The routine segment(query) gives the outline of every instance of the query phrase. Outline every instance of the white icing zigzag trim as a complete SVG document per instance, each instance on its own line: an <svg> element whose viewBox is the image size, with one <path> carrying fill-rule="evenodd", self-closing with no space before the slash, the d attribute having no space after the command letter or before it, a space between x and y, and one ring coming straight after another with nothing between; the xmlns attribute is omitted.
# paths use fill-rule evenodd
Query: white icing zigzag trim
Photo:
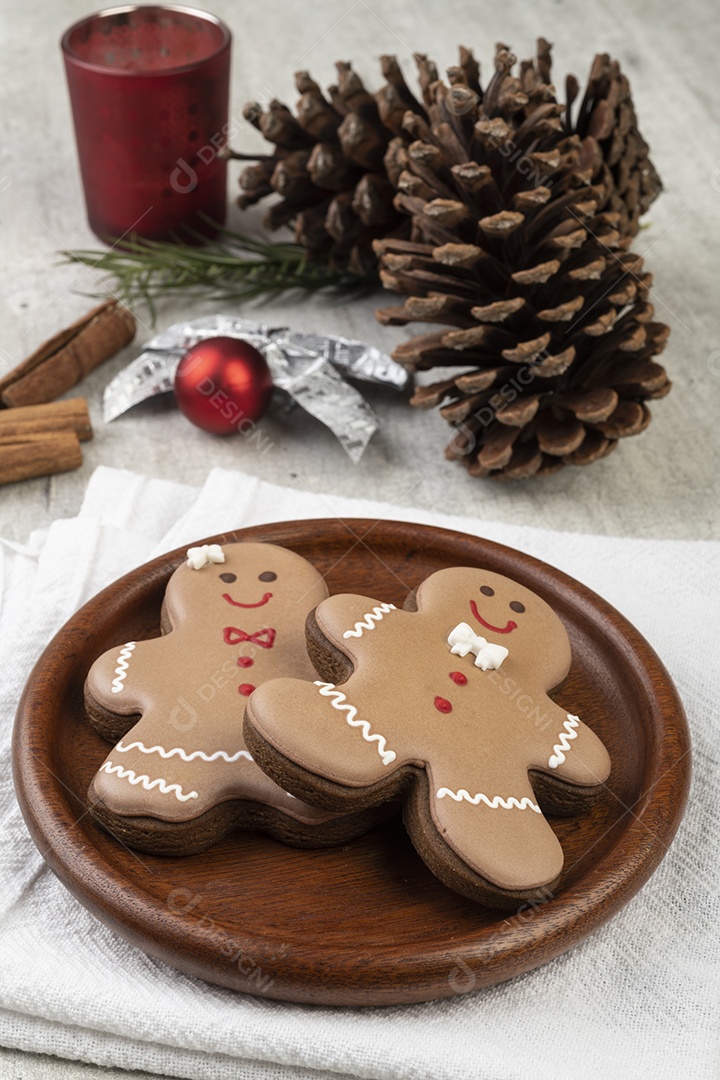
<svg viewBox="0 0 720 1080"><path fill-rule="evenodd" d="M184 762L189 762L198 757L206 762L212 762L220 758L224 759L227 763L232 763L243 757L250 761L254 761L251 755L247 750L241 750L231 756L223 750L219 750L209 755L202 750L198 750L188 753L183 749L178 747L168 750L158 746L146 747L140 740L124 746L120 741L114 749L121 752L127 752L133 749L138 749L141 753L148 754L157 753L166 760L174 755L180 756Z"/></svg>
<svg viewBox="0 0 720 1080"><path fill-rule="evenodd" d="M199 796L195 790L185 794L177 783L169 784L161 777L151 781L148 775L138 775L131 769L123 769L121 765L113 766L110 761L106 761L99 771L104 771L110 774L117 774L120 779L127 779L131 785L141 784L145 790L150 791L156 786L162 794L174 793L177 799L183 802Z"/></svg>
<svg viewBox="0 0 720 1080"><path fill-rule="evenodd" d="M565 730L560 732L559 737L559 742L553 746L553 752L548 761L548 767L554 769L566 761L566 753L570 748L570 741L576 739L578 732L576 730L579 724L579 718L571 714L567 714L567 718L563 726Z"/></svg>
<svg viewBox="0 0 720 1080"><path fill-rule="evenodd" d="M371 612L365 614L362 620L355 623L354 629L345 631L342 637L346 639L352 637L359 638L362 636L364 630L372 630L377 622L382 621L383 615L395 609L395 605L382 603L374 608Z"/></svg>
<svg viewBox="0 0 720 1080"><path fill-rule="evenodd" d="M324 683L320 681L315 681L315 685L319 687L321 695L332 699L331 703L336 710L347 712L346 722L352 726L361 728L363 737L367 742L377 742L377 750L385 766L396 760L396 753L391 750L386 750L386 739L380 734L370 734L371 730L370 723L364 720L355 719L357 712L355 707L346 703L346 696L335 688L334 684Z"/></svg>
<svg viewBox="0 0 720 1080"><path fill-rule="evenodd" d="M120 652L115 670L115 677L112 681L111 692L114 694L120 693L123 689L123 683L125 679L129 665L129 660L132 653L136 646L136 642L130 642L125 644Z"/></svg>
<svg viewBox="0 0 720 1080"><path fill-rule="evenodd" d="M481 792L471 797L468 791L464 789L454 792L444 786L437 791L437 798L448 796L457 802L466 801L476 806L482 802L491 809L501 808L506 809L515 808L519 810L530 809L537 813L541 813L540 808L528 797L524 797L520 800L512 796L506 799L498 795L491 799Z"/></svg>

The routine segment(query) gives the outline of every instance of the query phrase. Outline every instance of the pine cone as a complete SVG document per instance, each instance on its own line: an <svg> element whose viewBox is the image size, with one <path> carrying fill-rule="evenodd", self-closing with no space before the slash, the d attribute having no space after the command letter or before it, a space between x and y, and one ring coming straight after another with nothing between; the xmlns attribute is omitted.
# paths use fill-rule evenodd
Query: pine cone
<svg viewBox="0 0 720 1080"><path fill-rule="evenodd" d="M647 298L652 278L642 269L642 259L627 250L638 227L638 217L659 191L659 182L638 131L626 81L608 57L597 57L578 119L573 126L570 107L577 85L568 80L568 106L559 104L549 80L549 45L540 39L536 61L521 63L519 77L510 74L516 59L505 46L497 46L494 75L483 92L472 55L462 49L460 65L449 72L450 88L437 80L434 65L418 57L428 120L407 115L403 127L417 138L409 145L394 139L386 157L398 175L395 205L412 219L411 240L381 239L374 242L384 286L409 296L402 305L377 312L381 323L397 325L418 321L454 326L416 337L397 347L393 357L414 372L448 366L448 377L417 390L411 403L425 408L442 403L441 414L457 429L446 456L461 459L473 475L520 478L553 472L567 464L587 464L607 455L622 437L640 433L651 420L646 400L663 396L671 389L666 373L652 358L662 351L670 329L655 320Z"/></svg>
<svg viewBox="0 0 720 1080"><path fill-rule="evenodd" d="M274 152L243 171L239 182L245 193L238 200L243 209L276 192L283 198L266 213L265 226L271 230L294 222L296 240L307 248L310 256L326 258L331 266L363 274L377 270L371 242L376 237L409 235L409 221L392 204L395 192L383 161L392 138L400 135L403 118L408 110L424 116L424 111L407 86L394 56L381 57L382 72L388 83L374 96L368 93L349 63L337 62L338 81L325 96L307 72L296 73L295 82L300 96L295 117L287 107L274 99L265 112L257 103L247 103L243 113L274 146Z"/></svg>
<svg viewBox="0 0 720 1080"><path fill-rule="evenodd" d="M573 129L586 143L590 140L597 144L602 160L593 175L593 182L604 186L608 198L602 208L619 214L619 230L624 235L635 235L639 227L639 217L647 211L662 189L661 181L649 156L649 147L639 132L628 80L621 72L618 62L611 60L606 53L595 57ZM577 93L577 83L572 75L566 81L567 109L571 108Z"/></svg>

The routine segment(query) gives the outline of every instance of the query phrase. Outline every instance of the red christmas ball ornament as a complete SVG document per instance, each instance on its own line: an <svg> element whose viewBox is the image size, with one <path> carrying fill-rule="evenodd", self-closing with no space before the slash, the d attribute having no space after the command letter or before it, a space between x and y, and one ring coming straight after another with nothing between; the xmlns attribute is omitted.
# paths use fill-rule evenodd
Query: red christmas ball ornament
<svg viewBox="0 0 720 1080"><path fill-rule="evenodd" d="M175 375L174 391L179 408L197 427L214 434L223 435L247 431L263 416L270 402L273 388L271 375L267 362L260 352L246 341L230 337L217 337L205 339L189 349L180 362Z"/></svg>

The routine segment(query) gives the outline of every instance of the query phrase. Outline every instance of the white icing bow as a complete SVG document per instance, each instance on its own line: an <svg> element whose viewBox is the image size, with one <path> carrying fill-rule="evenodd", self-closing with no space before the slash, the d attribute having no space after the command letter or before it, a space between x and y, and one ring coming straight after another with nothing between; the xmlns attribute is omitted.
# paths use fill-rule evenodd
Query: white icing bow
<svg viewBox="0 0 720 1080"><path fill-rule="evenodd" d="M471 626L466 623L462 622L453 629L448 637L447 641L451 648L451 653L463 657L467 656L471 651L475 656L475 665L484 671L499 668L508 655L508 649L500 645L489 643L484 637L475 634Z"/></svg>
<svg viewBox="0 0 720 1080"><path fill-rule="evenodd" d="M225 562L225 556L221 546L217 544L211 545L204 545L188 549L187 554L187 564L193 569L198 570L208 564L219 564Z"/></svg>

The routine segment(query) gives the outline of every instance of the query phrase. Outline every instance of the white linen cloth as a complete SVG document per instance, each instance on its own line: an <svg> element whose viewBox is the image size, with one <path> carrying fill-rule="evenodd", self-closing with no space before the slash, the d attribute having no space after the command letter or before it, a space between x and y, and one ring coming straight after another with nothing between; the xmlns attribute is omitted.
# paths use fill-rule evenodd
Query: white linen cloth
<svg viewBox="0 0 720 1080"><path fill-rule="evenodd" d="M561 1080L565 1078L702 1079L720 1076L720 853L718 751L720 543L632 540L534 530L283 488L237 473L214 469L201 490L102 467L93 475L79 516L32 535L25 546L0 541L0 1013L0 1045L50 1053L67 1058L200 1080L340 1080L351 1076L384 1080ZM10 783L10 740L15 707L30 668L52 635L77 608L110 581L157 554L228 529L270 521L335 515L406 519L455 528L518 547L557 566L594 588L634 622L665 661L686 705L693 738L694 780L689 808L674 844L653 878L615 918L579 946L544 967L498 987L427 1004L371 1009L331 1009L254 999L202 983L145 956L93 918L52 875L26 832Z"/></svg>

